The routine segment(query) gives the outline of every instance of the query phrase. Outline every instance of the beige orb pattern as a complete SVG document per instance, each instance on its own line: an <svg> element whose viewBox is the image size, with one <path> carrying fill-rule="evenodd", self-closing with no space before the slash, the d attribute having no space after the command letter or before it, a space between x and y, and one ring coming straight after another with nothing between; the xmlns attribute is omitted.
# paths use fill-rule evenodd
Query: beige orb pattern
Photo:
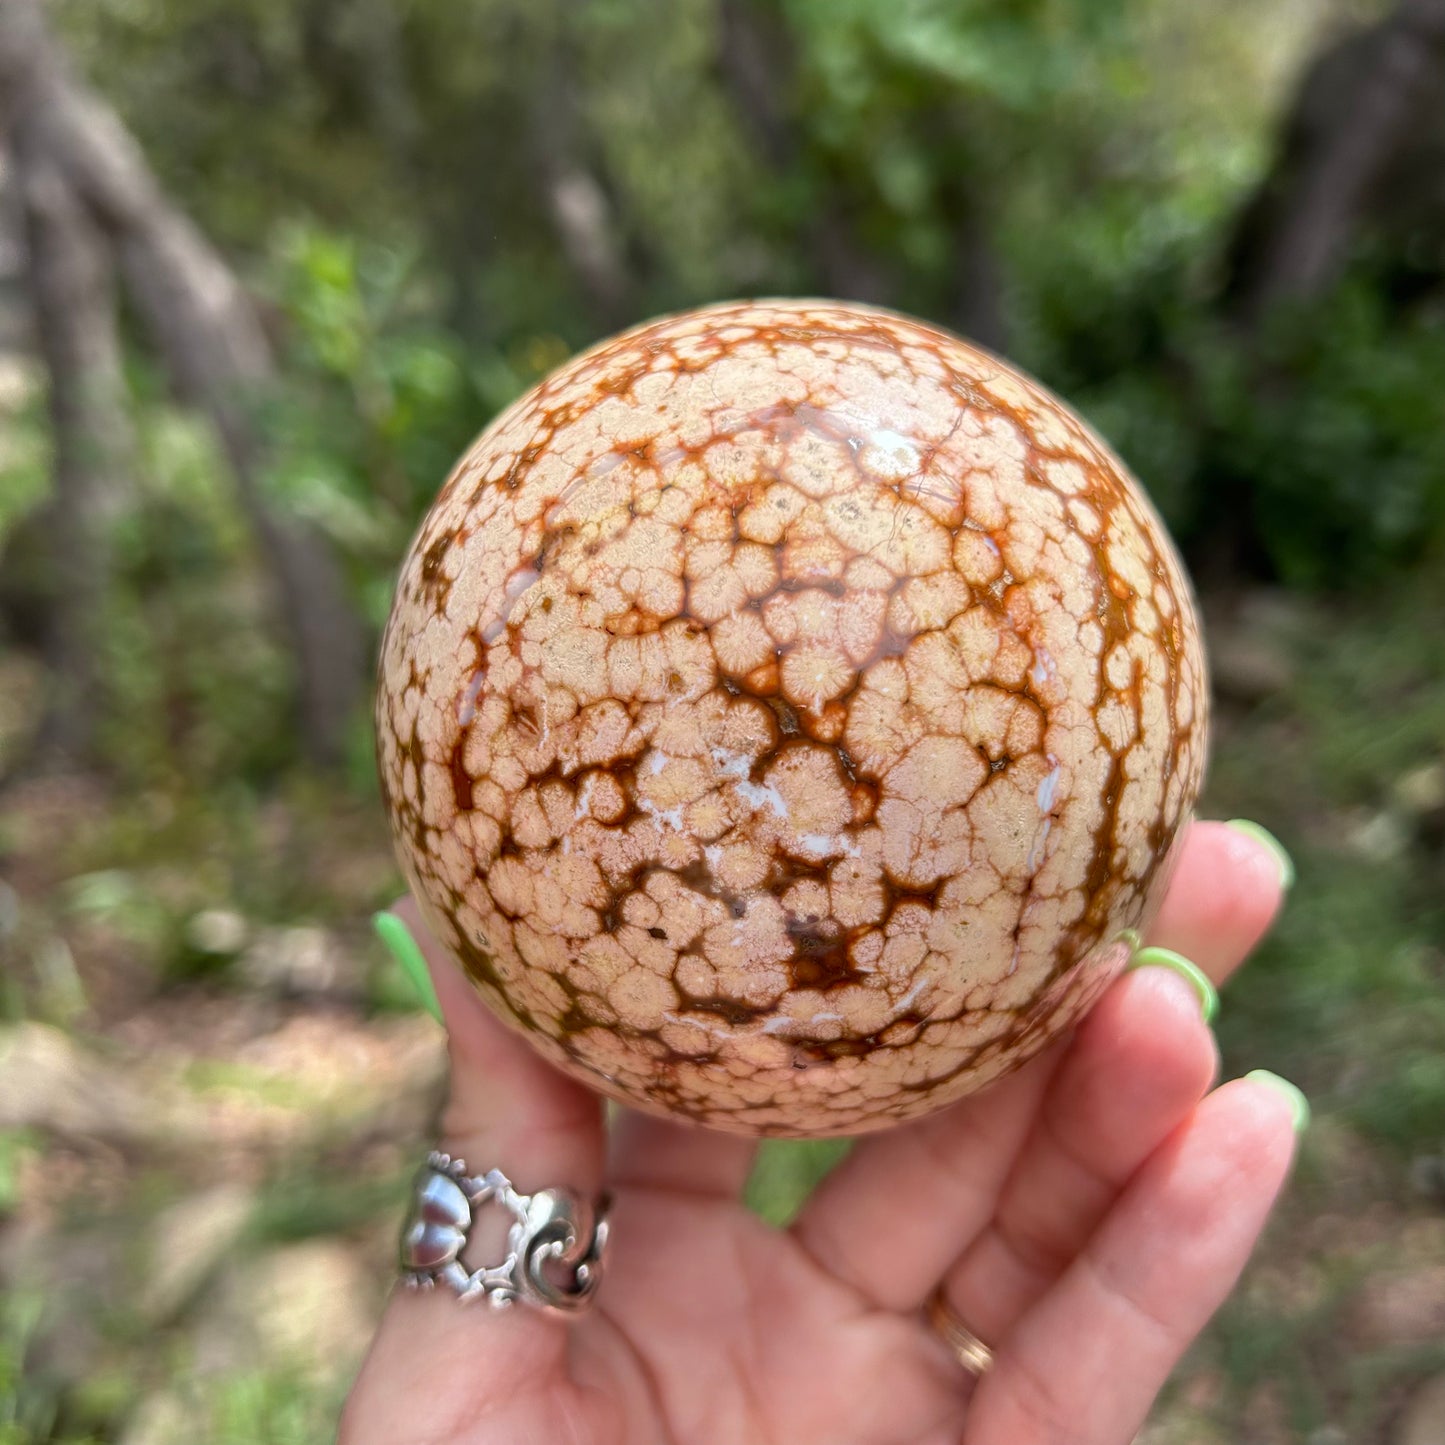
<svg viewBox="0 0 1445 1445"><path fill-rule="evenodd" d="M1197 795L1206 753L1208 689L1189 583L1158 517L1123 466L1072 411L1006 363L930 326L872 308L819 301L716 305L642 326L577 357L509 409L473 444L440 493L406 559L383 647L377 715L381 775L400 859L428 920L494 1007L567 1072L632 1105L737 1132L788 1136L861 1132L937 1109L1017 1066L1075 1021L1118 971L1159 902L1177 834Z"/></svg>

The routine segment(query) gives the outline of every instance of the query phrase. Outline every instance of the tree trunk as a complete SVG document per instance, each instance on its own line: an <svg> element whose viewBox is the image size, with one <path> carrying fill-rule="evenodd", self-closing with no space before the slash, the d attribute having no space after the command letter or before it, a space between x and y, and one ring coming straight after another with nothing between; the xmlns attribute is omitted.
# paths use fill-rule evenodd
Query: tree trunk
<svg viewBox="0 0 1445 1445"><path fill-rule="evenodd" d="M628 315L631 279L612 199L585 144L577 100L578 78L570 27L577 22L566 5L559 14L560 25L541 64L531 124L532 152L548 209L562 250L589 300L597 322L606 330L621 325Z"/></svg>
<svg viewBox="0 0 1445 1445"><path fill-rule="evenodd" d="M336 561L322 538L310 529L278 515L265 499L260 483L263 446L252 408L272 377L273 363L259 317L244 288L215 249L165 197L138 147L117 116L70 74L46 34L37 0L2 0L0 21L0 121L23 127L28 143L55 168L109 238L134 301L151 332L178 394L210 416L232 467L241 501L274 584L275 601L291 640L305 745L314 760L330 763L339 757L348 720L361 691L364 653L360 623L346 602Z"/></svg>
<svg viewBox="0 0 1445 1445"><path fill-rule="evenodd" d="M781 18L748 0L719 0L719 66L721 76L766 165L780 173L795 171L803 160L803 150L787 100L793 89L794 47ZM897 291L888 269L859 241L844 199L828 186L817 213L807 225L808 242L825 292L839 298L887 304Z"/></svg>
<svg viewBox="0 0 1445 1445"><path fill-rule="evenodd" d="M1250 325L1279 303L1320 295L1338 277L1377 185L1418 131L1429 109L1439 110L1445 90L1445 0L1403 0L1389 17L1322 56L1307 74L1285 127L1279 159L1242 216L1234 244L1230 298L1235 312Z"/></svg>
<svg viewBox="0 0 1445 1445"><path fill-rule="evenodd" d="M33 555L25 560L37 573L42 646L53 688L40 734L41 747L67 762L85 762L93 752L96 719L104 715L103 671L97 650L110 571L110 534L113 522L132 486L134 452L117 333L112 269L104 240L62 175L22 124L15 127L12 148L25 227L28 278L37 343L49 376L49 405L54 439L53 496L27 529Z"/></svg>
<svg viewBox="0 0 1445 1445"><path fill-rule="evenodd" d="M240 502L274 582L297 673L297 692L302 732L310 757L325 765L340 760L345 730L360 691L364 653L360 625L346 598L343 579L331 549L314 530L281 516L268 504L259 481L264 449L251 411L270 372L269 354L257 314L235 278L184 217L168 211L155 215L148 235L122 237L119 262L136 308L146 320L179 394L209 415L231 466Z"/></svg>

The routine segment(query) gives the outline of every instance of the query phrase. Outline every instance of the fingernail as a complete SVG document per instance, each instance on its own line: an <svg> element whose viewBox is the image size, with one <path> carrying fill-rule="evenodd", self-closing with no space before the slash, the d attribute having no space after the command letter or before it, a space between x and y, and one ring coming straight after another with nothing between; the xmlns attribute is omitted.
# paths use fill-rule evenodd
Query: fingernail
<svg viewBox="0 0 1445 1445"><path fill-rule="evenodd" d="M1228 821L1227 826L1257 841L1269 850L1277 862L1282 890L1288 891L1295 881L1296 873L1292 859L1278 839L1260 824L1248 819L1233 819Z"/></svg>
<svg viewBox="0 0 1445 1445"><path fill-rule="evenodd" d="M1265 1085L1275 1090L1287 1099L1292 1111L1296 1134L1303 1134L1311 1121L1311 1109L1307 1097L1295 1084L1268 1070L1256 1069L1245 1075L1247 1080Z"/></svg>
<svg viewBox="0 0 1445 1445"><path fill-rule="evenodd" d="M440 1023L444 1024L442 1012L421 950L404 921L395 912L383 911L373 915L373 927L378 937L411 984L422 1006Z"/></svg>
<svg viewBox="0 0 1445 1445"><path fill-rule="evenodd" d="M1213 983L1203 971L1189 959L1174 951L1157 947L1149 947L1136 952L1126 972L1146 967L1161 967L1171 970L1189 982L1199 996L1204 1021L1210 1024L1218 1012L1219 998Z"/></svg>

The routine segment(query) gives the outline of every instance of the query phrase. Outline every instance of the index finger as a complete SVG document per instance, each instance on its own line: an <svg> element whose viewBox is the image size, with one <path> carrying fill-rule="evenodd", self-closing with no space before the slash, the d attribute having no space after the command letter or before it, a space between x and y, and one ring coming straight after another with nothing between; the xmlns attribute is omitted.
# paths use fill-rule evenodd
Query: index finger
<svg viewBox="0 0 1445 1445"><path fill-rule="evenodd" d="M1263 937L1277 915L1293 871L1282 849L1253 824L1195 821L1186 833L1177 870L1159 913L1146 938L1148 946L1167 948L1192 960L1218 985L1234 972Z"/></svg>

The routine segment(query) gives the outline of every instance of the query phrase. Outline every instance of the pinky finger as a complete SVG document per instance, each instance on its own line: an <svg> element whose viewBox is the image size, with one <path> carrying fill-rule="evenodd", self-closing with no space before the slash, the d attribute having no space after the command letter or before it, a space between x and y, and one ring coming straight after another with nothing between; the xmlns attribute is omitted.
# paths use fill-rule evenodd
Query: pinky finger
<svg viewBox="0 0 1445 1445"><path fill-rule="evenodd" d="M1055 1286L1001 1344L994 1366L975 1392L968 1417L965 1445L1013 1445L1022 1440L1090 1445L1124 1445L1133 1438L1176 1362L1234 1287L1288 1172L1295 1144L1295 1109L1283 1090L1253 1078L1227 1084L1208 1097L1141 1169L1102 1226Z"/></svg>

